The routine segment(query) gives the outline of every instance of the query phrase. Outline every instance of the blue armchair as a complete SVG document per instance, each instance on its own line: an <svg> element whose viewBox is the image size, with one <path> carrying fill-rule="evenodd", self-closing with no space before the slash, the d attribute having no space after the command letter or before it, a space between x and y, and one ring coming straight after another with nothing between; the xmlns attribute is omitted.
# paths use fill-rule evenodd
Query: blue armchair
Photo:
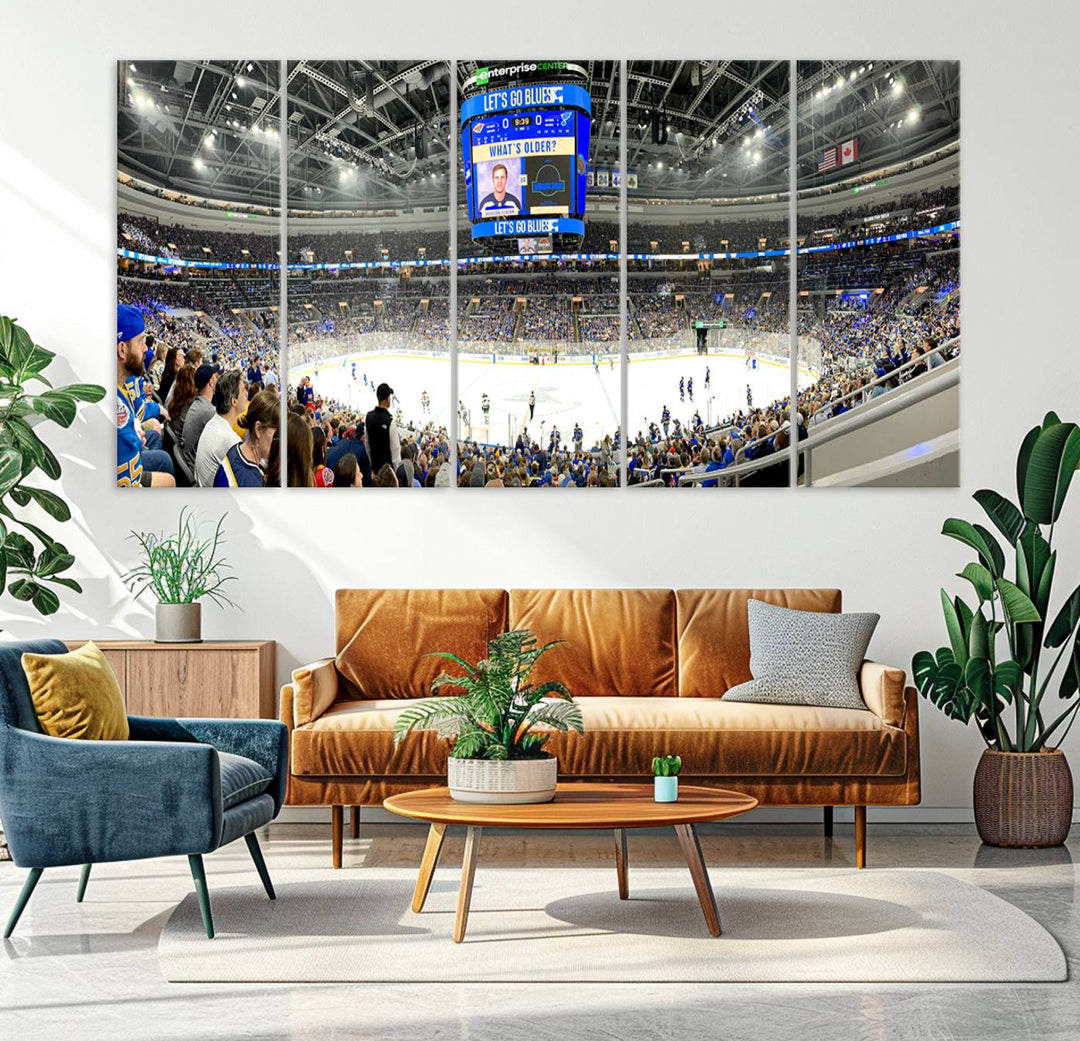
<svg viewBox="0 0 1080 1041"><path fill-rule="evenodd" d="M62 739L44 735L37 719L21 663L22 653L59 654L68 650L61 641L41 640L0 645L0 817L14 863L30 871L3 934L10 937L45 867L84 865L76 899L82 901L92 864L187 854L208 938L215 934L202 856L243 836L269 899L276 899L255 831L275 818L283 805L287 774L287 734L284 724L267 720L208 720L129 717L130 741L116 742Z"/></svg>

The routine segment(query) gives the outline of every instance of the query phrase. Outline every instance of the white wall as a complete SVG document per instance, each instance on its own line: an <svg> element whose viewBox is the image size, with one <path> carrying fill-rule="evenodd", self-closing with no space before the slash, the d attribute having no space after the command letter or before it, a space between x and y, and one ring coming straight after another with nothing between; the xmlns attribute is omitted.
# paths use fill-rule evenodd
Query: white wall
<svg viewBox="0 0 1080 1041"><path fill-rule="evenodd" d="M520 32L506 31L513 4L488 29L481 4L366 5L326 1L303 8L277 0L227 4L186 1L167 5L32 3L7 13L0 88L0 312L17 316L40 342L61 353L60 374L111 385L115 262L115 59L155 56L369 57L507 53L516 37L523 56L700 56L703 50L734 55L874 58L916 55L962 59L963 264L965 347L962 393L963 487L958 490L741 491L734 494L407 494L346 496L297 491L200 494L206 512L226 509L243 613L208 612L207 635L276 638L280 671L332 649L332 592L338 586L841 586L847 608L882 613L871 653L880 660L906 666L914 650L944 642L937 590L968 559L962 547L937 535L945 516L977 514L969 493L988 484L1012 494L1014 453L1023 433L1049 409L1080 419L1080 356L1075 337L1080 201L1071 172L1077 159L1074 45L1080 18L1061 5L797 2L735 5L709 2L564 4L566 33L538 23L523 6ZM118 575L133 559L129 529L168 523L184 501L183 494L132 494L112 489L114 407L112 397L80 419L74 433L56 437L76 518L66 536L87 589L51 621L16 615L11 600L2 600L3 626L12 635L106 636L151 634L151 609L132 602ZM978 736L923 706L924 819L969 819L970 779L981 748ZM1080 486L1059 529L1059 599L1080 579ZM460 25L448 25L450 9L463 12ZM1021 260L1025 243L1039 252ZM1076 730L1067 745L1080 751Z"/></svg>

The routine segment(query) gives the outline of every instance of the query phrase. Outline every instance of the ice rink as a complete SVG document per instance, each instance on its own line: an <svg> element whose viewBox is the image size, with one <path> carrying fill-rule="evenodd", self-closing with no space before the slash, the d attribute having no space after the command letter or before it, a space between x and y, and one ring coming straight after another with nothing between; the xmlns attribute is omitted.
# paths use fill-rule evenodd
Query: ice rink
<svg viewBox="0 0 1080 1041"><path fill-rule="evenodd" d="M546 440L554 423L567 442L576 421L582 426L586 447L618 427L620 410L620 365L604 359L596 373L590 358L562 360L557 364L534 365L521 361L492 361L490 356L459 354L459 396L469 414L470 426L462 432L478 441L512 444L524 422L535 441ZM631 436L647 429L649 421L659 422L663 406L686 425L697 409L707 425L747 406L746 391L749 383L754 405L767 405L787 395L790 383L788 362L759 356L756 370L747 369L744 353L721 352L705 356L684 352L646 358L630 357L628 385L628 415ZM392 386L405 422L449 424L450 359L393 352L366 352L320 361L317 372L312 363L290 368L290 384L310 373L317 396L329 397L364 412L375 406L373 386L384 381ZM679 401L679 378L694 379L694 400ZM486 392L491 400L490 421L485 425L480 401ZM527 423L529 393L535 393L536 407L534 421ZM422 414L421 395L425 389L431 398L431 414ZM810 383L810 373L800 370L800 387ZM705 388L706 369L711 383Z"/></svg>

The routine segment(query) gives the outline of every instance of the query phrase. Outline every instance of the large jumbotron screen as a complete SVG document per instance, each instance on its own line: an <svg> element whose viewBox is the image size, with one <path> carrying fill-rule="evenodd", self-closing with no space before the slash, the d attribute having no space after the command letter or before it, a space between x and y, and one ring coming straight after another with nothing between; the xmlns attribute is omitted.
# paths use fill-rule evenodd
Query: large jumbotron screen
<svg viewBox="0 0 1080 1041"><path fill-rule="evenodd" d="M527 83L499 88L480 89L462 102L460 116L462 153L468 212L474 240L570 235L581 236L584 232L587 163L590 133L591 105L588 89L573 83Z"/></svg>

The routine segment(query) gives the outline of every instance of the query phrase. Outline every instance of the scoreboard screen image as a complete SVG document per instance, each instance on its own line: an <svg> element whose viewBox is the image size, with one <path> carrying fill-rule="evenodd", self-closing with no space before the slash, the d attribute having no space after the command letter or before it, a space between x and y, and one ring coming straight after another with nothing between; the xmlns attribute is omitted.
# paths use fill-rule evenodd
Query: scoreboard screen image
<svg viewBox="0 0 1080 1041"><path fill-rule="evenodd" d="M473 225L472 239L534 238L555 235L583 235L587 165L591 124L589 91L573 84L537 84L510 89L486 91L464 100L461 110L461 142L468 216Z"/></svg>

